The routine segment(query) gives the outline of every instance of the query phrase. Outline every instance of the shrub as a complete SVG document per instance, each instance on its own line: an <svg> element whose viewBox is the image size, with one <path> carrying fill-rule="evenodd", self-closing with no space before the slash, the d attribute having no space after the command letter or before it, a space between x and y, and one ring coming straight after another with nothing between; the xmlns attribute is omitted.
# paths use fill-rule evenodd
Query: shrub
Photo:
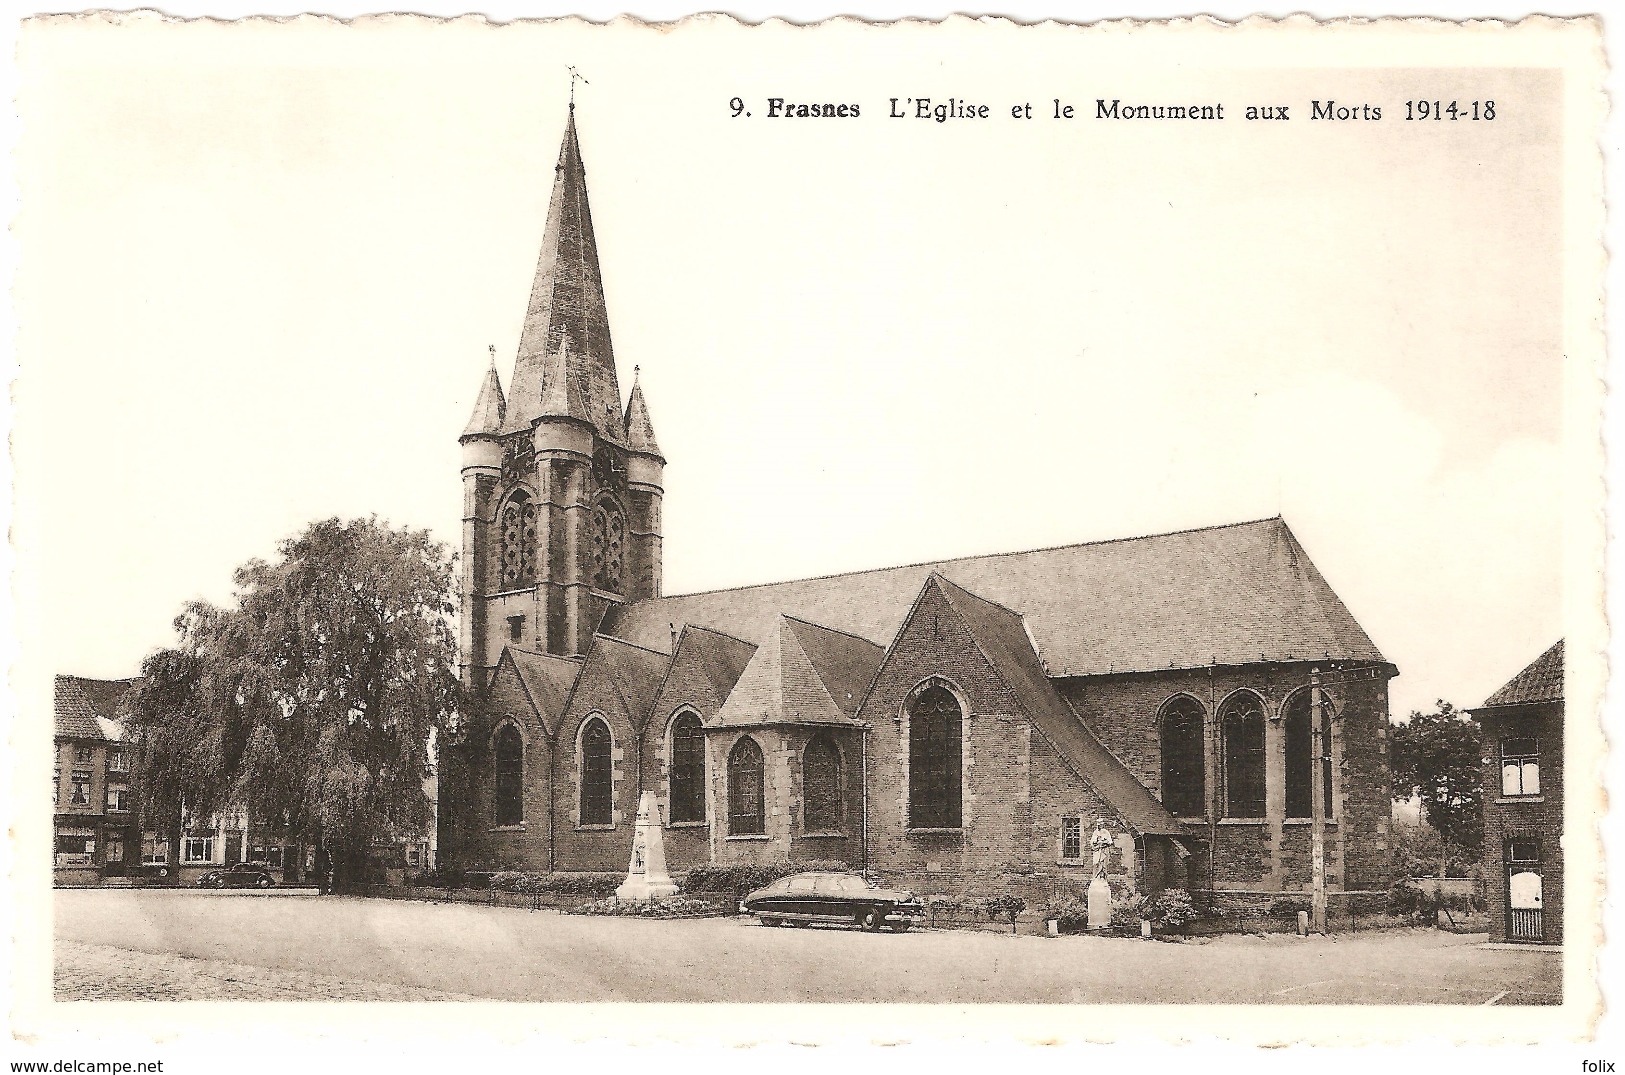
<svg viewBox="0 0 1625 1075"><path fill-rule="evenodd" d="M679 896L647 901L621 901L611 898L598 900L579 906L575 911L579 914L666 919L714 914L714 907L705 901Z"/></svg>
<svg viewBox="0 0 1625 1075"><path fill-rule="evenodd" d="M934 894L922 897L932 921L979 921L989 916L988 902L984 898L966 895Z"/></svg>
<svg viewBox="0 0 1625 1075"><path fill-rule="evenodd" d="M1141 916L1152 923L1153 928L1179 929L1199 917L1201 913L1194 904L1188 892L1178 889L1167 889L1145 900L1140 912Z"/></svg>
<svg viewBox="0 0 1625 1075"><path fill-rule="evenodd" d="M1069 932L1087 929L1088 917L1086 895L1073 889L1061 889L1052 895L1046 907L1045 918L1057 920L1060 931Z"/></svg>
<svg viewBox="0 0 1625 1075"><path fill-rule="evenodd" d="M555 873L544 877L538 891L552 893L598 897L611 896L625 879L625 875L617 873L582 873Z"/></svg>
<svg viewBox="0 0 1625 1075"><path fill-rule="evenodd" d="M989 921L999 921L1002 917L1014 925L1016 918L1027 906L1025 899L1015 894L1007 893L989 897L984 901Z"/></svg>
<svg viewBox="0 0 1625 1075"><path fill-rule="evenodd" d="M458 889L464 886L464 871L457 867L436 867L435 869L420 871L412 877L412 884L419 887L431 887L445 889Z"/></svg>

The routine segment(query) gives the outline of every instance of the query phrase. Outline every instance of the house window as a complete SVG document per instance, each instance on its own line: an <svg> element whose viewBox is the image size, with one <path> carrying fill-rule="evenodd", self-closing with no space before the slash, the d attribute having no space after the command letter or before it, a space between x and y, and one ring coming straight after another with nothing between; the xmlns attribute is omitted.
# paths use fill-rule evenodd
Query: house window
<svg viewBox="0 0 1625 1075"><path fill-rule="evenodd" d="M673 822L699 822L705 819L704 737L701 721L695 713L686 712L678 715L672 722L671 731L669 782L669 819Z"/></svg>
<svg viewBox="0 0 1625 1075"><path fill-rule="evenodd" d="M1540 846L1538 840L1521 840L1516 839L1508 841L1506 858L1509 863L1540 863Z"/></svg>
<svg viewBox="0 0 1625 1075"><path fill-rule="evenodd" d="M126 812L130 809L129 790L126 785L108 785L106 796L106 809L110 812Z"/></svg>
<svg viewBox="0 0 1625 1075"><path fill-rule="evenodd" d="M1162 801L1169 811L1178 816L1201 816L1206 814L1205 751L1204 728L1205 710L1194 698L1182 695L1169 701L1164 708L1161 720L1161 749Z"/></svg>
<svg viewBox="0 0 1625 1075"><path fill-rule="evenodd" d="M602 718L592 717L583 728L581 745L580 825L613 825L613 780L612 761L613 741L607 724Z"/></svg>
<svg viewBox="0 0 1625 1075"><path fill-rule="evenodd" d="M833 738L827 733L819 733L809 741L803 754L803 819L805 832L840 832L843 822L841 783L841 757Z"/></svg>
<svg viewBox="0 0 1625 1075"><path fill-rule="evenodd" d="M1061 821L1061 849L1060 858L1068 860L1077 860L1082 858L1083 844L1082 817L1064 817Z"/></svg>
<svg viewBox="0 0 1625 1075"><path fill-rule="evenodd" d="M535 581L537 537L536 508L527 494L519 491L504 506L499 517L501 586L504 591L531 586Z"/></svg>
<svg viewBox="0 0 1625 1075"><path fill-rule="evenodd" d="M282 866L283 854L283 849L279 846L272 846L266 849L266 864L272 867L279 868Z"/></svg>
<svg viewBox="0 0 1625 1075"><path fill-rule="evenodd" d="M494 823L500 826L521 824L524 820L523 797L524 743L519 731L511 724L505 724L497 733L493 744L494 762Z"/></svg>
<svg viewBox="0 0 1625 1075"><path fill-rule="evenodd" d="M190 864L204 864L213 862L214 839L210 837L184 837L183 842L183 863Z"/></svg>
<svg viewBox="0 0 1625 1075"><path fill-rule="evenodd" d="M1332 788L1332 706L1329 698L1322 694L1320 715L1321 747L1319 759L1315 758L1312 730L1313 702L1310 690L1299 690L1286 702L1284 715L1285 793L1286 817L1300 819L1312 817L1314 805L1311 798L1316 772L1319 771L1321 801L1327 818L1332 818L1334 811Z"/></svg>
<svg viewBox="0 0 1625 1075"><path fill-rule="evenodd" d="M521 615L507 617L509 642L518 642L523 641L525 620L525 616Z"/></svg>
<svg viewBox="0 0 1625 1075"><path fill-rule="evenodd" d="M129 772L129 764L127 752L123 750L112 750L108 757L108 768L110 772L125 773Z"/></svg>
<svg viewBox="0 0 1625 1075"><path fill-rule="evenodd" d="M415 846L407 848L406 859L408 865L415 867L421 865L421 853L420 848Z"/></svg>
<svg viewBox="0 0 1625 1075"><path fill-rule="evenodd" d="M1507 797L1540 795L1540 768L1538 739L1531 736L1501 739L1501 794Z"/></svg>
<svg viewBox="0 0 1625 1075"><path fill-rule="evenodd" d="M144 865L166 865L169 860L169 844L167 838L160 838L152 833L143 833L142 846L142 861Z"/></svg>
<svg viewBox="0 0 1625 1075"><path fill-rule="evenodd" d="M1264 712L1261 700L1250 692L1231 697L1220 712L1225 788L1225 816L1235 818L1262 818L1265 813Z"/></svg>
<svg viewBox="0 0 1625 1075"><path fill-rule="evenodd" d="M56 864L66 866L92 864L95 850L95 830L86 828L68 828L58 830L55 837L55 846Z"/></svg>
<svg viewBox="0 0 1625 1075"><path fill-rule="evenodd" d="M739 741L730 752L728 766L729 831L731 835L759 835L765 833L764 788L764 761L762 751L753 739L747 736Z"/></svg>
<svg viewBox="0 0 1625 1075"><path fill-rule="evenodd" d="M957 699L945 687L934 685L921 692L910 708L909 731L909 825L915 828L958 828L962 823L961 781L962 742L962 714Z"/></svg>
<svg viewBox="0 0 1625 1075"><path fill-rule="evenodd" d="M113 835L108 837L105 856L106 863L122 863L124 859L124 841L122 836Z"/></svg>
<svg viewBox="0 0 1625 1075"><path fill-rule="evenodd" d="M94 756L93 753L93 748L86 746L76 746L74 752L74 761L78 764L92 764Z"/></svg>
<svg viewBox="0 0 1625 1075"><path fill-rule="evenodd" d="M74 771L71 775L71 791L70 802L74 805L90 805L91 776L89 772Z"/></svg>

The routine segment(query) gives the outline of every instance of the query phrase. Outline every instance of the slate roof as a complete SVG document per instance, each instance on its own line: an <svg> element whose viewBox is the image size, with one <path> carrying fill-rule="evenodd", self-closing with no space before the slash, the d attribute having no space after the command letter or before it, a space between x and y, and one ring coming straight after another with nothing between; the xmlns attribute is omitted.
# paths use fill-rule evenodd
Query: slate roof
<svg viewBox="0 0 1625 1075"><path fill-rule="evenodd" d="M1560 640L1488 698L1481 708L1548 702L1562 702L1564 695L1564 640Z"/></svg>
<svg viewBox="0 0 1625 1075"><path fill-rule="evenodd" d="M499 375L493 363L485 375L469 421L463 433L463 437L482 434L493 435L501 433L506 413L506 401L501 387Z"/></svg>
<svg viewBox="0 0 1625 1075"><path fill-rule="evenodd" d="M662 644L673 624L707 626L754 643L768 639L781 613L880 642L891 641L928 576L935 572L969 591L1021 612L1050 676L1063 676L1313 659L1386 660L1326 582L1282 519L1277 518L1150 536L945 561L641 601L612 609L602 629L645 646Z"/></svg>
<svg viewBox="0 0 1625 1075"><path fill-rule="evenodd" d="M612 686L621 703L621 716L634 727L642 727L649 716L670 661L670 655L633 644L621 639L600 634L595 636L581 672L582 677L596 673L595 664L602 667L604 676Z"/></svg>
<svg viewBox="0 0 1625 1075"><path fill-rule="evenodd" d="M692 654L698 661L718 700L726 699L736 685L756 650L756 646L717 631L690 625L678 639L677 655L686 656Z"/></svg>
<svg viewBox="0 0 1625 1075"><path fill-rule="evenodd" d="M727 697L713 723L720 726L753 725L779 723L852 724L862 697L880 664L885 652L872 642L789 617L779 617L778 628L757 649L732 692Z"/></svg>
<svg viewBox="0 0 1625 1075"><path fill-rule="evenodd" d="M532 703L547 724L553 724L563 711L573 685L582 667L582 661L518 648L510 645L503 652L512 659L517 674Z"/></svg>
<svg viewBox="0 0 1625 1075"><path fill-rule="evenodd" d="M129 689L139 682L139 677L119 680L101 680L57 674L54 684L54 710L55 736L62 738L88 739L118 742L124 739L124 729L119 717L119 709Z"/></svg>
<svg viewBox="0 0 1625 1075"><path fill-rule="evenodd" d="M601 436L617 444L624 442L625 432L596 241L588 202L586 181L572 105L560 149L538 263L520 339L505 420L505 432L526 429L543 413L566 416L592 424ZM544 397L550 401L551 409L543 410Z"/></svg>
<svg viewBox="0 0 1625 1075"><path fill-rule="evenodd" d="M1016 696L1039 732L1050 742L1065 763L1092 786L1128 825L1142 834L1184 836L1184 828L1115 756L1111 754L1058 693L1044 670L1023 624L1023 618L1013 611L975 595L935 573L927 584L938 586L947 602L961 616L981 652Z"/></svg>
<svg viewBox="0 0 1625 1075"><path fill-rule="evenodd" d="M630 450L663 458L653 430L644 395L635 373L635 378L627 406L625 419L626 445Z"/></svg>

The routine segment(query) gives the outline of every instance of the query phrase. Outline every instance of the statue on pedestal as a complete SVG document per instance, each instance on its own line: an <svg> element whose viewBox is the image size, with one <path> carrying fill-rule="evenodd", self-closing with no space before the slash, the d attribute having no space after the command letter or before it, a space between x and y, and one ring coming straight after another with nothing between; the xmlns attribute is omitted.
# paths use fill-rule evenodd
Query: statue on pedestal
<svg viewBox="0 0 1625 1075"><path fill-rule="evenodd" d="M645 791L641 796L635 825L633 845L627 878L616 890L616 899L642 902L676 894L677 887L668 874L666 869L660 811L653 791Z"/></svg>
<svg viewBox="0 0 1625 1075"><path fill-rule="evenodd" d="M1115 839L1108 827L1108 818L1098 818L1096 827L1089 840L1092 855L1093 877L1087 890L1088 928L1092 930L1108 928L1111 924L1112 898L1107 875Z"/></svg>

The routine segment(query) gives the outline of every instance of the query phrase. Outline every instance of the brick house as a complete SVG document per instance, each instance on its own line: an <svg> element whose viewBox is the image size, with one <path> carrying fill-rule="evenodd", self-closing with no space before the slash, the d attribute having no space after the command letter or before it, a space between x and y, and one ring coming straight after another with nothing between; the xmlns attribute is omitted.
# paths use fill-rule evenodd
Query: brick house
<svg viewBox="0 0 1625 1075"><path fill-rule="evenodd" d="M550 870L625 870L640 792L656 792L672 870L710 862L838 859L890 880L946 890L983 883L1087 877L1089 836L1103 818L1117 840L1116 872L1135 885L1274 891L1307 889L1313 799L1327 807L1327 879L1334 888L1377 888L1386 883L1390 790L1387 682L1397 674L1323 578L1281 518L1129 539L917 565L682 596L661 595L663 465L641 387L622 406L573 108L561 147L538 267L508 393L493 364L463 435L464 553L461 562L460 668L482 701L451 737L442 759L440 850L443 862Z"/></svg>
<svg viewBox="0 0 1625 1075"><path fill-rule="evenodd" d="M124 877L139 860L141 841L131 783L133 753L118 715L120 704L135 680L102 680L58 674L54 682L53 877L57 886L100 885L106 877Z"/></svg>
<svg viewBox="0 0 1625 1075"><path fill-rule="evenodd" d="M1561 639L1472 712L1482 726L1484 790L1484 860L1489 873L1488 894L1491 939L1561 945L1563 938L1563 812L1564 644Z"/></svg>

